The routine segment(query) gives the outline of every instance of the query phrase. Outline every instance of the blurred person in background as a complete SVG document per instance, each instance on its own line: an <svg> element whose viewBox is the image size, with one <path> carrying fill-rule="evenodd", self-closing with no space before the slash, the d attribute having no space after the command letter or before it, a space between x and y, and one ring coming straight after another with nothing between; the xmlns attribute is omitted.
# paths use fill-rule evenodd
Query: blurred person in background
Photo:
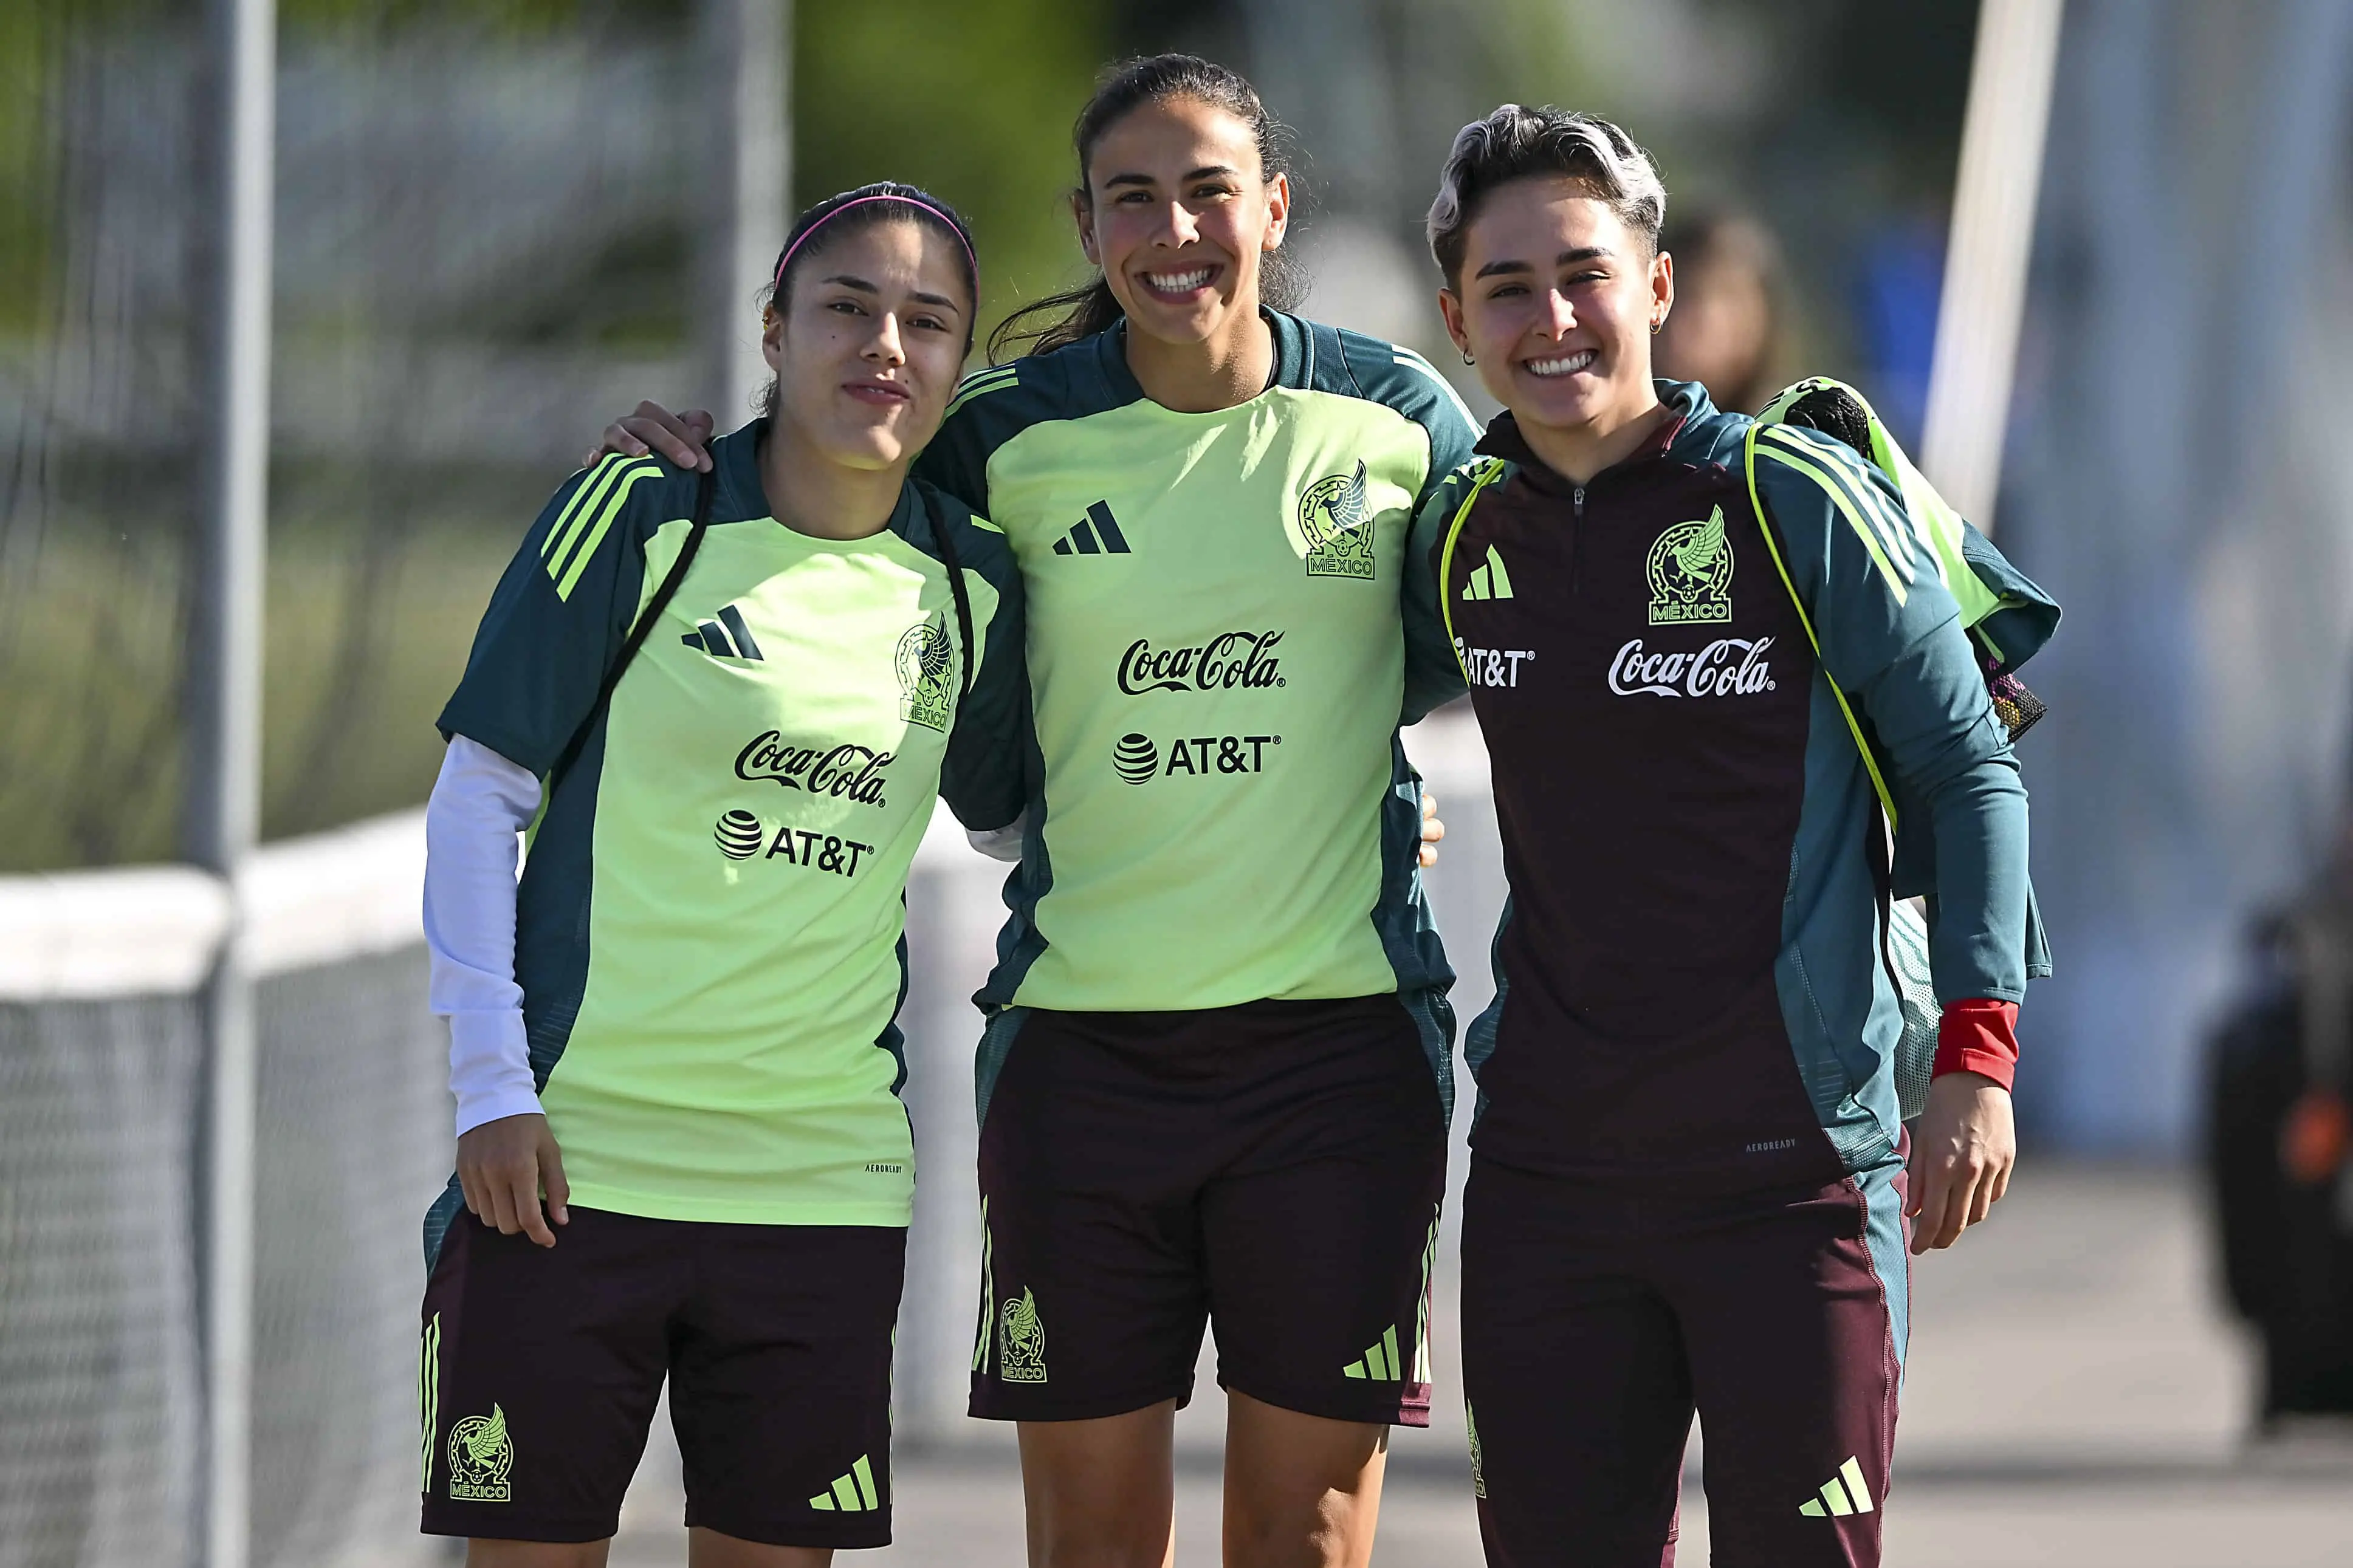
<svg viewBox="0 0 2353 1568"><path fill-rule="evenodd" d="M1673 258L1674 307L1653 343L1656 372L1665 379L1701 384L1719 409L1755 411L1777 390L1783 308L1782 271L1778 245L1762 224L1751 216L1721 209L1704 209L1679 216L1662 232L1662 247Z"/></svg>
<svg viewBox="0 0 2353 1568"><path fill-rule="evenodd" d="M1369 1561L1390 1425L1429 1421L1429 1294L1451 1108L1451 978L1420 889L1421 795L1397 733L1427 708L1406 689L1405 668L1451 668L1443 642L1409 651L1398 596L1411 517L1470 450L1476 428L1446 382L1409 350L1284 313L1281 255L1293 199L1280 129L1242 77L1191 56L1162 55L1113 68L1077 120L1073 217L1096 279L1008 321L995 344L1031 340L1032 353L970 376L918 469L1005 529L1027 587L1036 763L978 1061L985 1261L971 1405L976 1416L1019 1421L1031 1563L1161 1567L1173 1550L1173 1415L1189 1396L1205 1321L1216 1325L1219 1383L1229 1393L1223 1557L1236 1568ZM647 406L607 433L614 449L695 463L709 419Z"/></svg>
<svg viewBox="0 0 2353 1568"><path fill-rule="evenodd" d="M2302 892L2254 922L2250 984L2216 1034L2211 1068L2208 1161L2217 1215L2224 1283L2231 1303L2256 1328L2263 1349L2256 1421L2260 1436L2284 1436L2320 1416L2339 1424L2353 1414L2353 806L2341 811L2334 845L2320 871Z"/></svg>
<svg viewBox="0 0 2353 1568"><path fill-rule="evenodd" d="M2014 1158L2010 1091L2017 1005L2043 963L2027 882L2027 796L1954 594L1896 485L1834 437L1717 411L1700 384L1653 381L1651 344L1676 305L1676 265L1658 246L1666 197L1651 162L1620 128L1590 116L1507 104L1458 134L1428 219L1449 334L1505 410L1416 525L1409 611L1444 619L1489 749L1511 899L1495 942L1495 999L1465 1040L1480 1089L1463 1238L1464 1374L1482 1536L1492 1564L1652 1565L1672 1557L1683 1455L1695 1406L1705 1425L1710 1529L1719 1562L1876 1563L1908 1321L1907 1218L1912 1250L1948 1246L2003 1194ZM1873 786L1887 775L1907 835L1934 839L1932 968L1944 1007L1933 1082L1909 1154L1894 1083L1898 989L1882 964L1887 848ZM2001 563L2005 647L2039 645L2057 610Z"/></svg>
<svg viewBox="0 0 2353 1568"><path fill-rule="evenodd" d="M470 1563L575 1568L602 1563L666 1379L684 1467L691 1561L700 1568L809 1568L890 1540L890 1368L914 1175L896 1012L904 990L904 882L939 792L973 827L1002 827L1022 809L1020 582L1001 534L908 469L941 420L971 342L978 284L969 234L949 207L910 185L871 184L803 214L779 259L762 326L774 381L762 417L712 445L707 472L614 456L572 477L548 504L497 589L440 725L449 747L428 807L425 910L434 1010L450 1018L458 1174L427 1221L420 1375L424 1531L471 1539ZM531 825L533 849L517 887L516 832Z"/></svg>

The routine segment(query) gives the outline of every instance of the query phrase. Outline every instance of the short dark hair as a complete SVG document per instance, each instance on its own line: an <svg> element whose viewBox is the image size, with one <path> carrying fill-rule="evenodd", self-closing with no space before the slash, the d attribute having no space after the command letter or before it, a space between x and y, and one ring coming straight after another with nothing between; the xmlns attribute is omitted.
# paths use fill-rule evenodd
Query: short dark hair
<svg viewBox="0 0 2353 1568"><path fill-rule="evenodd" d="M1427 238L1449 289L1458 289L1468 227L1483 198L1497 187L1523 177L1565 175L1585 185L1627 226L1641 235L1655 255L1665 212L1666 194L1651 157L1615 124L1585 112L1506 103L1457 132L1441 173L1440 186L1427 216Z"/></svg>

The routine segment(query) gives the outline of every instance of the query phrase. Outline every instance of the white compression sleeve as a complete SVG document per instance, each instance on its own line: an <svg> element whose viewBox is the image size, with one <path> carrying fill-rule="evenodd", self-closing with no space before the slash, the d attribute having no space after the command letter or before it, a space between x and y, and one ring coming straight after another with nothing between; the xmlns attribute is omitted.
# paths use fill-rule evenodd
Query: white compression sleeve
<svg viewBox="0 0 2353 1568"><path fill-rule="evenodd" d="M971 847L985 856L1003 861L1017 862L1022 858L1027 814L1026 810L1014 822L1001 828L985 831L966 830L966 837Z"/></svg>
<svg viewBox="0 0 2353 1568"><path fill-rule="evenodd" d="M491 1121L541 1110L529 1061L520 989L514 975L519 834L539 809L541 784L529 771L463 735L451 739L426 813L427 850L422 919L430 956L429 1005L434 1014L448 1018L451 1034L449 1083L457 1102L456 1133Z"/></svg>

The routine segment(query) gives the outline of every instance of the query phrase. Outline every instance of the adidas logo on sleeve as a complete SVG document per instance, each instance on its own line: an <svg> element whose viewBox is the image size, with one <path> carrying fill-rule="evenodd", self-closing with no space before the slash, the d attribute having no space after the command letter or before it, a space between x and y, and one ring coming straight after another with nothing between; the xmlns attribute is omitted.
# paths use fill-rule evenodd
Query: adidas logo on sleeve
<svg viewBox="0 0 2353 1568"><path fill-rule="evenodd" d="M1133 553L1106 501L1099 500L1088 507L1085 517L1070 531L1056 540L1052 547L1053 553L1062 556Z"/></svg>
<svg viewBox="0 0 2353 1568"><path fill-rule="evenodd" d="M681 641L687 647L700 649L717 658L762 661L764 657L738 609L732 604L718 611L716 620L707 619L701 622L697 630L682 637Z"/></svg>

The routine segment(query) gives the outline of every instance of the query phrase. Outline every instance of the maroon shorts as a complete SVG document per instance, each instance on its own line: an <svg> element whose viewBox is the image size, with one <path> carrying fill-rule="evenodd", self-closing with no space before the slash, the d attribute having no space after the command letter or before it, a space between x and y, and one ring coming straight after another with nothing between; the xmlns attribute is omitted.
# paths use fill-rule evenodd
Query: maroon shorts
<svg viewBox="0 0 2353 1568"><path fill-rule="evenodd" d="M971 1413L984 1418L1043 1421L1103 1417L1189 1396L1205 1321L1215 1325L1220 1385L1279 1407L1355 1423L1428 1425L1430 1274L1444 1180L1446 1120L1428 1040L1443 1033L1389 995L1338 1001L1269 1001L1188 1013L1071 1014L1015 1008L993 1021L982 1056L986 1098L978 1162L986 1237L983 1289L973 1363Z"/></svg>
<svg viewBox="0 0 2353 1568"><path fill-rule="evenodd" d="M1907 1324L1902 1166L1893 1164L1824 1186L1708 1202L1602 1190L1474 1159L1463 1205L1463 1365L1482 1540L1493 1568L1651 1568L1672 1563L1679 1479L1694 1407L1703 1427L1710 1538L1717 1564L1877 1564Z"/></svg>
<svg viewBox="0 0 2353 1568"><path fill-rule="evenodd" d="M790 1546L869 1548L890 1542L889 1442L892 1344L904 1268L903 1228L682 1222L574 1207L553 1249L500 1233L462 1211L448 1231L423 1300L420 1358L422 1530L429 1534L562 1542L612 1537L666 1377L684 1468L687 1523L754 1542Z"/></svg>

